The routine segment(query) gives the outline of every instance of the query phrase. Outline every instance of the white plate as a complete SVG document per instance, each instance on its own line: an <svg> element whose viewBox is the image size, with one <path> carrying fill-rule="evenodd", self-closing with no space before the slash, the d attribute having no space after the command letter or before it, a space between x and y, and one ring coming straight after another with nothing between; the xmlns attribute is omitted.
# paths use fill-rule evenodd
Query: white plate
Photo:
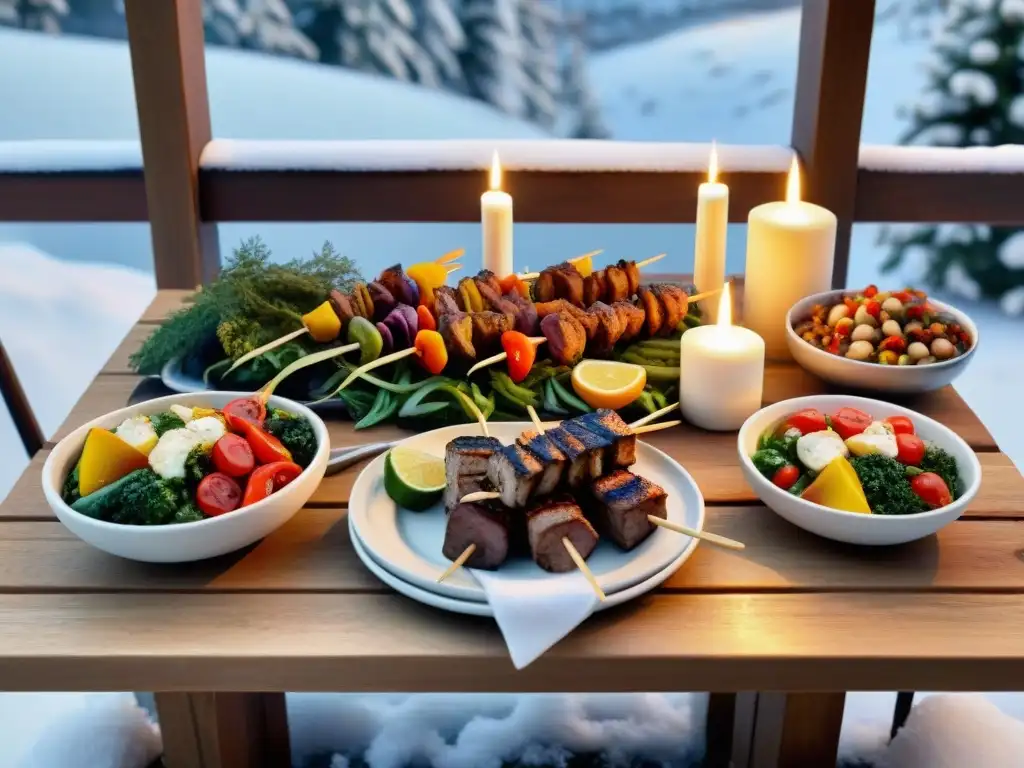
<svg viewBox="0 0 1024 768"><path fill-rule="evenodd" d="M408 583L388 571L372 558L359 538L349 517L350 537L354 549L359 557L369 570L385 584L404 596L429 606L455 613L493 618L493 611L489 604L445 597ZM665 568L638 584L632 587L607 596L606 600L598 604L597 610L602 611L621 604L640 596L659 586L675 572L691 554L697 542L693 541L680 556Z"/></svg>
<svg viewBox="0 0 1024 768"><path fill-rule="evenodd" d="M349 510L351 523L365 548L377 563L402 580L429 592L462 601L486 602L485 592L467 569L460 569L440 585L436 583L437 576L451 563L441 553L447 519L441 501L423 513L399 509L386 493L383 486L384 454L369 464L358 477L351 492ZM601 541L587 561L607 596L632 587L657 574L690 550L697 543L689 537L659 529L631 552L624 552L609 541ZM703 497L689 474L671 457L648 444L637 441L637 464L631 470L664 487L668 494L667 515L669 520L697 530L702 530L704 519ZM400 444L443 457L446 444L456 436L480 434L476 424L464 424L443 428L408 438ZM516 558L504 564L498 572L503 578L536 581L551 577L528 558ZM504 422L489 424L491 434L507 444L532 424L524 422Z"/></svg>

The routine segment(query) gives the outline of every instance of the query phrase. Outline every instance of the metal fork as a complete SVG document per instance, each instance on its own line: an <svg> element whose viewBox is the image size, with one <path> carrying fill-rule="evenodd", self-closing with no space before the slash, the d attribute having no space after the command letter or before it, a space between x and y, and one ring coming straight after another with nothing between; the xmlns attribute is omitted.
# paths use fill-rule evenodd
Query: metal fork
<svg viewBox="0 0 1024 768"><path fill-rule="evenodd" d="M396 445L399 441L391 441L387 442L380 442L354 446L342 446L331 449L325 474L329 475L334 474L364 459L378 455Z"/></svg>

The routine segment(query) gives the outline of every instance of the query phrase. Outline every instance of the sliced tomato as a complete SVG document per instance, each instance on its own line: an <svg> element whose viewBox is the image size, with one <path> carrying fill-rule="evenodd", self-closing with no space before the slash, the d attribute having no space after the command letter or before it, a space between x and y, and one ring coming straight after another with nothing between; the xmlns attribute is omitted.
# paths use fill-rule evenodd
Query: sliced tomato
<svg viewBox="0 0 1024 768"><path fill-rule="evenodd" d="M255 456L249 443L244 437L230 432L225 434L215 443L211 453L213 463L216 470L232 477L243 477L252 471L255 465Z"/></svg>
<svg viewBox="0 0 1024 768"><path fill-rule="evenodd" d="M787 428L794 428L805 434L825 430L827 426L825 415L820 411L816 409L806 409L795 413L788 417L786 424Z"/></svg>
<svg viewBox="0 0 1024 768"><path fill-rule="evenodd" d="M915 466L919 465L923 459L926 448L924 441L916 435L907 433L897 433L896 440L898 452L897 459L901 462L908 465Z"/></svg>
<svg viewBox="0 0 1024 768"><path fill-rule="evenodd" d="M903 416L894 416L884 419L885 422L892 426L893 430L896 434L915 434L915 429L912 421L909 417Z"/></svg>
<svg viewBox="0 0 1024 768"><path fill-rule="evenodd" d="M240 431L236 426L237 421L243 421L262 427L266 417L266 407L260 400L253 398L239 398L229 402L222 410L228 425L233 431Z"/></svg>
<svg viewBox="0 0 1024 768"><path fill-rule="evenodd" d="M295 479L302 471L301 466L289 461L278 461L261 466L254 470L249 478L241 505L246 506L263 500Z"/></svg>
<svg viewBox="0 0 1024 768"><path fill-rule="evenodd" d="M870 299L875 297L879 292L878 288L873 284L869 284L865 289L863 293L865 297Z"/></svg>
<svg viewBox="0 0 1024 768"><path fill-rule="evenodd" d="M787 490L793 486L799 478L800 474L799 468L794 465L786 465L777 470L772 477L772 483L783 490Z"/></svg>
<svg viewBox="0 0 1024 768"><path fill-rule="evenodd" d="M952 502L952 495L944 480L937 473L925 472L914 476L910 480L911 488L927 505L933 509L946 506Z"/></svg>
<svg viewBox="0 0 1024 768"><path fill-rule="evenodd" d="M199 483L196 493L196 502L201 511L208 516L216 516L232 511L238 507L242 500L242 490L236 481L224 473L215 472L208 475Z"/></svg>
<svg viewBox="0 0 1024 768"><path fill-rule="evenodd" d="M877 321L880 318L881 306L879 302L873 299L869 299L864 303L865 311Z"/></svg>
<svg viewBox="0 0 1024 768"><path fill-rule="evenodd" d="M517 331L505 331L501 337L501 344L507 356L507 365L510 378L516 383L522 382L528 375L534 364L536 356L536 348L527 336Z"/></svg>
<svg viewBox="0 0 1024 768"><path fill-rule="evenodd" d="M849 407L840 408L831 418L832 427L844 440L861 433L871 424L872 420L871 416L857 409Z"/></svg>

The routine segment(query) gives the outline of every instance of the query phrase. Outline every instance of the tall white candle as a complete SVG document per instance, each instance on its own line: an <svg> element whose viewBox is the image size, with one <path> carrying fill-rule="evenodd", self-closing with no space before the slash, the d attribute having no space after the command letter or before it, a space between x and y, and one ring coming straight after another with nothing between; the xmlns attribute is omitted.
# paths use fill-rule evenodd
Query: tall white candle
<svg viewBox="0 0 1024 768"><path fill-rule="evenodd" d="M727 185L717 181L718 166L716 149L713 144L709 161L708 181L699 185L696 219L694 282L698 294L718 288L725 282L726 246L728 217L729 193ZM706 317L713 323L718 319L718 302L712 299L702 302L702 308Z"/></svg>
<svg viewBox="0 0 1024 768"><path fill-rule="evenodd" d="M736 430L752 414L761 408L765 353L765 342L754 332L746 328L731 325L731 301L728 283L721 294L717 324L694 327L686 331L680 340L680 409L686 419L696 426L710 430Z"/></svg>
<svg viewBox="0 0 1024 768"><path fill-rule="evenodd" d="M481 209L483 268L492 271L501 278L513 272L513 200L509 194L501 190L501 168L496 151L493 156L490 174L490 189L481 196Z"/></svg>
<svg viewBox="0 0 1024 768"><path fill-rule="evenodd" d="M766 203L751 210L748 217L746 265L743 310L744 325L758 333L765 341L768 359L790 359L786 339L785 319L788 311L797 301L811 294L829 290L831 286L837 222L836 216L825 208L800 200L800 180L798 163L794 157L787 184L786 201Z"/></svg>

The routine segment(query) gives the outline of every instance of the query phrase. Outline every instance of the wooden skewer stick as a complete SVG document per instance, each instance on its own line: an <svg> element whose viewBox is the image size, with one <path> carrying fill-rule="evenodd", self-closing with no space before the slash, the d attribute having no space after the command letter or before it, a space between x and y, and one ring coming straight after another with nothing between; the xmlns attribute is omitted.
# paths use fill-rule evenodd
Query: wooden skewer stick
<svg viewBox="0 0 1024 768"><path fill-rule="evenodd" d="M630 426L633 428L641 427L654 421L662 416L678 409L680 404L676 402L654 412L633 422Z"/></svg>
<svg viewBox="0 0 1024 768"><path fill-rule="evenodd" d="M308 333L308 329L304 326L303 327L248 352L237 359L225 373L224 377L245 363L271 350L305 334Z"/></svg>
<svg viewBox="0 0 1024 768"><path fill-rule="evenodd" d="M433 261L437 264L446 264L456 260L466 253L464 248L459 248L442 255Z"/></svg>
<svg viewBox="0 0 1024 768"><path fill-rule="evenodd" d="M286 378L298 370L359 349L360 345L357 341L343 346L305 355L287 366L276 375L259 390L257 396L264 405L278 385Z"/></svg>
<svg viewBox="0 0 1024 768"><path fill-rule="evenodd" d="M667 253L664 252L659 254L637 263L636 266L638 270L655 263L666 257Z"/></svg>
<svg viewBox="0 0 1024 768"><path fill-rule="evenodd" d="M470 543L466 548L449 566L437 579L437 583L441 583L458 569L463 566L476 549L476 543Z"/></svg>
<svg viewBox="0 0 1024 768"><path fill-rule="evenodd" d="M374 369L414 354L418 354L418 350L414 346L389 354L367 363L351 373L336 390L334 395L344 389L362 374Z"/></svg>
<svg viewBox="0 0 1024 768"><path fill-rule="evenodd" d="M637 435L664 430L678 425L682 423L682 420L673 420L671 421L661 422L633 428L633 434Z"/></svg>
<svg viewBox="0 0 1024 768"><path fill-rule="evenodd" d="M447 273L450 274L462 268L463 264L454 264L456 265L451 265L447 267Z"/></svg>
<svg viewBox="0 0 1024 768"><path fill-rule="evenodd" d="M570 263L574 264L587 258L591 258L604 252L604 249L598 249L567 260ZM527 272L516 276L522 280L533 280L539 277L539 272Z"/></svg>
<svg viewBox="0 0 1024 768"><path fill-rule="evenodd" d="M543 435L545 432L544 428L535 409L532 405L528 405L527 408L528 413L536 428L539 434Z"/></svg>
<svg viewBox="0 0 1024 768"><path fill-rule="evenodd" d="M496 492L480 491L476 492L472 492L463 496L460 500L460 503L466 503L490 500L500 498L500 493Z"/></svg>
<svg viewBox="0 0 1024 768"><path fill-rule="evenodd" d="M590 584L599 600L603 602L606 598L605 594L583 558L568 537L563 537L561 541L578 568Z"/></svg>
<svg viewBox="0 0 1024 768"><path fill-rule="evenodd" d="M696 302L701 300L715 295L719 293L724 289L721 288L718 288L696 294L688 297L688 304Z"/></svg>
<svg viewBox="0 0 1024 768"><path fill-rule="evenodd" d="M467 376L471 375L476 371L507 359L507 354L503 352L480 361L472 366L467 373ZM548 341L544 336L528 338L537 348Z"/></svg>
<svg viewBox="0 0 1024 768"><path fill-rule="evenodd" d="M648 520L652 523L658 526L674 532L690 536L715 545L734 550L741 550L745 549L745 544L735 540L706 531L698 531L652 515L648 515Z"/></svg>

